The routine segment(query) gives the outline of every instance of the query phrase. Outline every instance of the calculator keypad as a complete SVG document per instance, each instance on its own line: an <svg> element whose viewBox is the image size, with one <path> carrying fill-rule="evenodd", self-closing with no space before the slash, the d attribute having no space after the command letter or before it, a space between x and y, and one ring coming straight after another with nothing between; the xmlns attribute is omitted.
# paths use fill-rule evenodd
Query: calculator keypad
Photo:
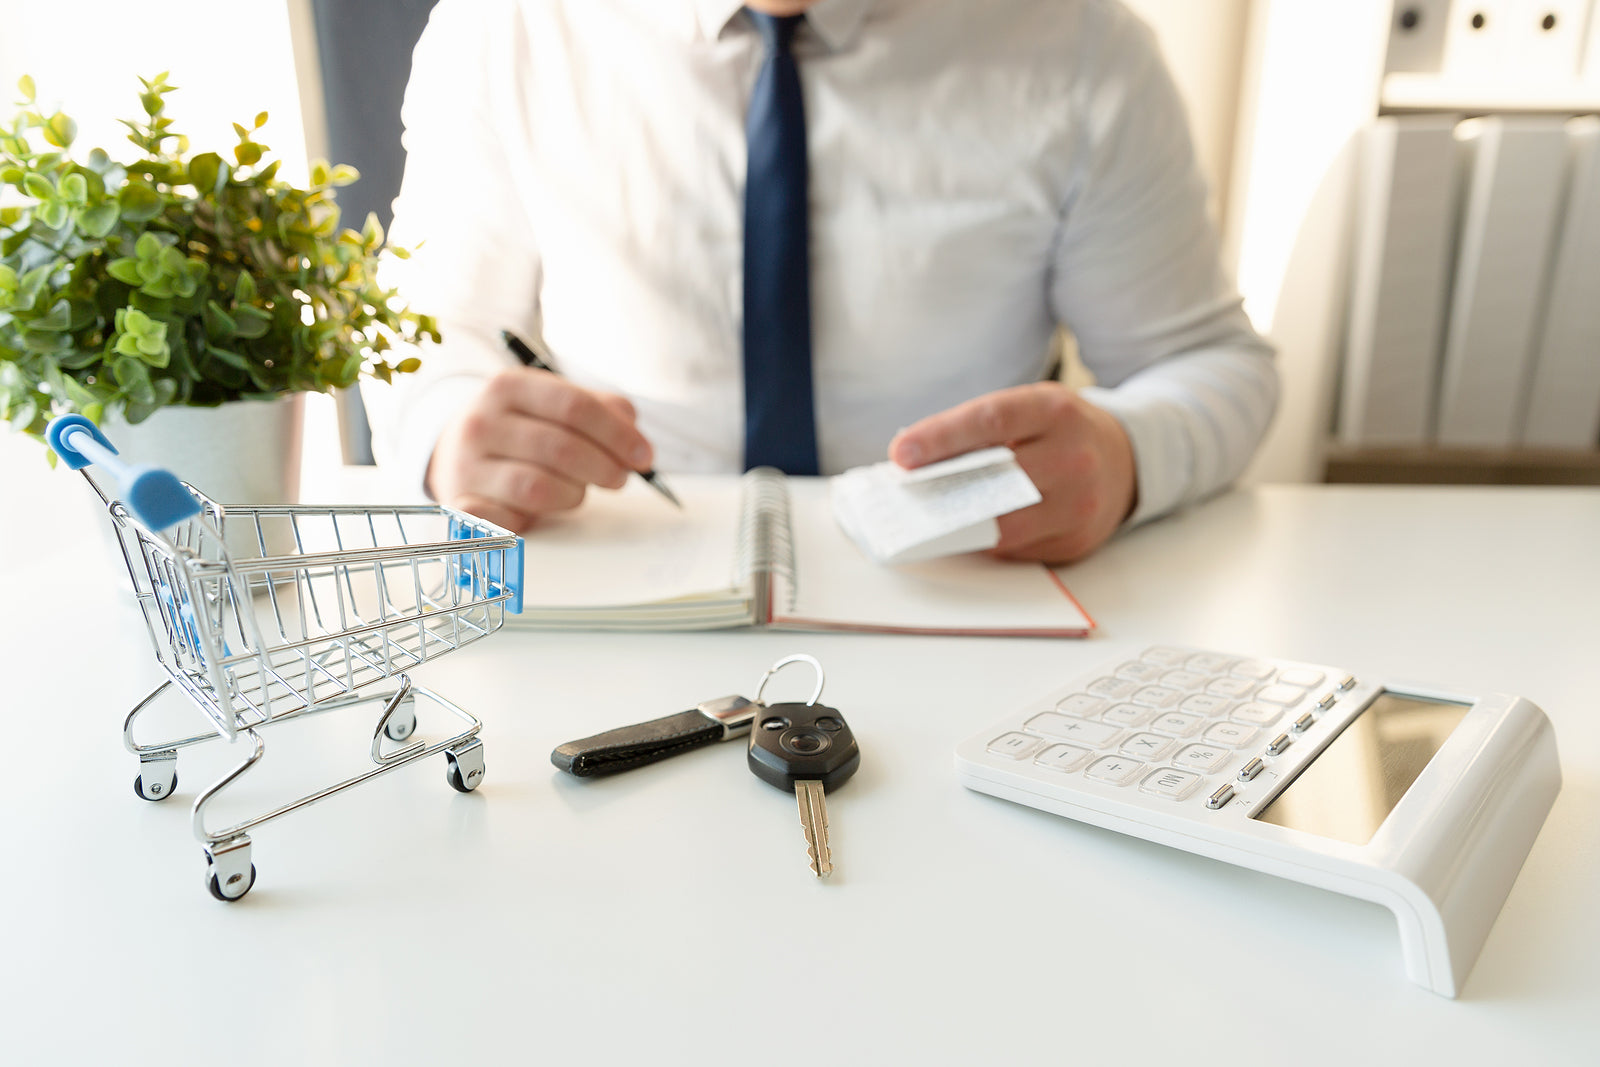
<svg viewBox="0 0 1600 1067"><path fill-rule="evenodd" d="M1233 785L1253 781L1347 686L1343 675L1330 682L1322 671L1298 665L1277 665L1263 660L1155 646L1095 677L1023 720L1018 727L995 734L986 747L993 756L1115 789L1134 788L1144 795L1218 810L1234 798Z"/></svg>

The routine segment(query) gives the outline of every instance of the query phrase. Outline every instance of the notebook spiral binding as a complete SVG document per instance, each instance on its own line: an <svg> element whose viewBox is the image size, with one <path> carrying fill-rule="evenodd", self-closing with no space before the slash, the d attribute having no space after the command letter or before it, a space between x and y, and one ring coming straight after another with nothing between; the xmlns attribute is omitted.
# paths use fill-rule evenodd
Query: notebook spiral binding
<svg viewBox="0 0 1600 1067"><path fill-rule="evenodd" d="M771 598L776 579L782 579L787 596L785 610L792 610L795 596L795 558L788 489L782 472L772 467L759 467L747 472L743 479L740 510L741 515L734 578L736 586L751 578L756 597L756 617L763 620L770 617Z"/></svg>

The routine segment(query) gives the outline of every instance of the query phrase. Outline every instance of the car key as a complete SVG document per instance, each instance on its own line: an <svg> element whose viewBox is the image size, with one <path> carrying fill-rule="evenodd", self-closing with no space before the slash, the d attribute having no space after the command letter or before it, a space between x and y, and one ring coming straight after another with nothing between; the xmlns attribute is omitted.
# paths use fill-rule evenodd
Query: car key
<svg viewBox="0 0 1600 1067"><path fill-rule="evenodd" d="M766 783L795 793L811 869L820 879L832 873L825 794L852 776L860 764L860 753L852 732L838 710L816 702L822 688L822 669L813 657L797 655L778 661L762 680L762 687L776 670L794 661L810 663L817 671L818 685L809 702L761 705L761 686L755 701L758 709L750 734L747 760L751 771Z"/></svg>

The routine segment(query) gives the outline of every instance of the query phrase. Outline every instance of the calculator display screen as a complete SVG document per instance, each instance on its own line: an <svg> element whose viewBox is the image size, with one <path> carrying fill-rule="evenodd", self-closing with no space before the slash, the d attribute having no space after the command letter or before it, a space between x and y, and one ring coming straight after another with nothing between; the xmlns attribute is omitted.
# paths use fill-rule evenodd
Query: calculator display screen
<svg viewBox="0 0 1600 1067"><path fill-rule="evenodd" d="M1254 817L1263 821L1358 845L1365 845L1471 707L1467 704L1429 699L1383 691L1312 761L1288 787Z"/></svg>

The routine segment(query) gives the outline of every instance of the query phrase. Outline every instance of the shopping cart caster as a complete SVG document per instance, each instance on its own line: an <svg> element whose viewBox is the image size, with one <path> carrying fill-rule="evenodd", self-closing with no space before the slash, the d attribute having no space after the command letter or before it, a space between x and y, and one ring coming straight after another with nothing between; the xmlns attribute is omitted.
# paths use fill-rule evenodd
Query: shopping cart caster
<svg viewBox="0 0 1600 1067"><path fill-rule="evenodd" d="M384 725L383 731L386 737L395 742L402 742L409 738L416 730L417 722L415 711L415 698L408 695L390 715Z"/></svg>
<svg viewBox="0 0 1600 1067"><path fill-rule="evenodd" d="M175 753L151 758L141 757L140 773L136 777L133 784L134 791L141 799L154 802L168 799L176 790L177 778Z"/></svg>
<svg viewBox="0 0 1600 1067"><path fill-rule="evenodd" d="M256 870L250 858L250 842L247 836L207 849L207 885L212 897L225 902L233 902L239 900L250 891L256 879Z"/></svg>
<svg viewBox="0 0 1600 1067"><path fill-rule="evenodd" d="M482 742L475 738L469 742L455 749L446 751L448 766L447 779L452 788L463 793L472 791L482 782L485 771Z"/></svg>

